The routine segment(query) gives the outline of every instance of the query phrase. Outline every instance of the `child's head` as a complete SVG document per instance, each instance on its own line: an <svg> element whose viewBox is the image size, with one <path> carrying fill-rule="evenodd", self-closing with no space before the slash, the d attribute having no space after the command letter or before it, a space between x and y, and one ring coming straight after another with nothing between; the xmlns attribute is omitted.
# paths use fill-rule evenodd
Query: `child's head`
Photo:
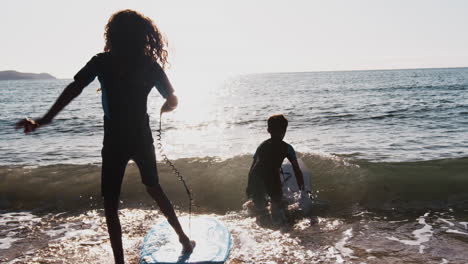
<svg viewBox="0 0 468 264"><path fill-rule="evenodd" d="M126 9L115 13L110 18L105 29L105 41L106 41L104 50L120 58L129 59L140 59L146 57L148 57L157 62L164 68L167 62L167 52L166 50L167 42L151 19L133 10Z"/></svg>
<svg viewBox="0 0 468 264"><path fill-rule="evenodd" d="M272 138L278 138L283 139L285 135L287 128L288 124L288 120L281 114L277 114L279 115L274 115L268 118L268 131L271 135Z"/></svg>

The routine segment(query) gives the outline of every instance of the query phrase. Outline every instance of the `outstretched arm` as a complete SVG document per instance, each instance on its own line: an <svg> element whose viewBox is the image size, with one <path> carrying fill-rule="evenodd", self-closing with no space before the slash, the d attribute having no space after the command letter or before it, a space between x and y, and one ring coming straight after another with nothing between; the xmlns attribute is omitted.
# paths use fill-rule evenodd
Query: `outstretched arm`
<svg viewBox="0 0 468 264"><path fill-rule="evenodd" d="M74 81L67 86L47 113L43 117L36 120L28 119L23 119L16 123L16 129L20 129L20 128L24 129L24 133L28 133L33 131L40 126L45 125L51 122L54 117L67 105L76 97L80 94L83 89L85 85L79 83Z"/></svg>
<svg viewBox="0 0 468 264"><path fill-rule="evenodd" d="M298 186L300 190L304 190L304 181L303 174L301 170L297 160L294 160L290 161L292 165Z"/></svg>

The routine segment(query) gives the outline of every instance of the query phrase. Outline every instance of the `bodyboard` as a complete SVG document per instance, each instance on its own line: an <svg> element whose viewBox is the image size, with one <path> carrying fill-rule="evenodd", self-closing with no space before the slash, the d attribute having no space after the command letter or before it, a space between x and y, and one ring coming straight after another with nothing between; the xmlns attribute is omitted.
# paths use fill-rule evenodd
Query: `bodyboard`
<svg viewBox="0 0 468 264"><path fill-rule="evenodd" d="M154 264L158 263L162 264L185 263L203 263L207 264L216 263L224 263L228 257L231 245L231 238L230 233L226 226L220 221L214 218L208 217L192 217L189 228L189 217L181 217L179 220L185 232L189 235L190 239L195 241L196 245L193 252L185 255L181 254L182 250L182 246L179 242L177 235L169 223L165 220L153 226L145 237L142 246L139 263L142 264Z"/></svg>
<svg viewBox="0 0 468 264"><path fill-rule="evenodd" d="M309 170L299 158L298 163L304 176L304 191L300 191L298 186L293 168L291 163L287 161L282 164L281 173L280 175L282 184L283 196L289 204L298 203L300 208L304 215L307 215L311 213L314 205L312 200L309 195L312 191L311 181L310 183L311 174Z"/></svg>

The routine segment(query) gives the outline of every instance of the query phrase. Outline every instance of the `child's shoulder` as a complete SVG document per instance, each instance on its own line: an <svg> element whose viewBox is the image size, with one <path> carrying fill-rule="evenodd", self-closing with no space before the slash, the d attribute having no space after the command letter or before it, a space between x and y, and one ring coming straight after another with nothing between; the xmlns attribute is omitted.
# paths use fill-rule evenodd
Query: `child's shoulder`
<svg viewBox="0 0 468 264"><path fill-rule="evenodd" d="M292 148L292 146L288 143L282 140L280 141L275 141L270 138L261 143L258 147L258 149L266 148L268 147L272 147L276 148L279 146L287 147L288 148Z"/></svg>
<svg viewBox="0 0 468 264"><path fill-rule="evenodd" d="M110 57L110 53L108 52L101 52L96 54L90 59L101 59L108 58Z"/></svg>
<svg viewBox="0 0 468 264"><path fill-rule="evenodd" d="M267 139L265 140L261 143L259 144L258 148L259 148L266 145L271 143L271 139Z"/></svg>
<svg viewBox="0 0 468 264"><path fill-rule="evenodd" d="M101 64L109 60L110 56L110 53L108 52L101 52L96 54L90 59L88 63L90 64L97 65L103 65Z"/></svg>
<svg viewBox="0 0 468 264"><path fill-rule="evenodd" d="M294 147L290 144L284 141L283 141L285 146L286 146L288 152L295 152Z"/></svg>

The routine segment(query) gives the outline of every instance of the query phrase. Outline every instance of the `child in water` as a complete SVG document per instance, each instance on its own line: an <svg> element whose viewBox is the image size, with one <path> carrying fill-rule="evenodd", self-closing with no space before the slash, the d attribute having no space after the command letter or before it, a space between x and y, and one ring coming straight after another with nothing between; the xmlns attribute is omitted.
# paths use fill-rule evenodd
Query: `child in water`
<svg viewBox="0 0 468 264"><path fill-rule="evenodd" d="M16 128L23 128L25 133L31 132L44 125L49 124L56 115L77 96L97 77L101 85L102 93L102 104L104 112L104 136L102 154L102 173L101 190L104 202L105 215L112 248L114 255L115 263L124 263L124 257L122 245L122 234L118 211L120 191L126 165L130 159L134 160L140 171L142 181L147 191L156 202L178 235L184 254L192 253L195 242L190 240L182 229L171 203L159 185L154 145L147 112L147 96L155 85L159 92L166 100L161 109L161 114L174 110L177 106L178 100L170 83L163 69L167 62L167 43L151 19L133 10L124 10L116 13L111 16L105 28L105 45L104 52L96 55L74 76L74 79L64 90L52 107L43 117L36 120L28 119L21 120L16 124Z"/></svg>
<svg viewBox="0 0 468 264"><path fill-rule="evenodd" d="M249 172L248 185L246 191L248 198L252 200L253 206L257 212L261 212L265 210L268 204L267 196L271 201L272 213L280 216L281 220L285 220L285 206L282 200L283 196L282 187L280 176L280 169L284 159L287 158L291 162L296 178L300 190L304 190L304 182L303 175L298 163L295 151L291 145L283 141L287 129L288 123L287 119L282 115L273 115L268 120L268 131L272 137L260 144L254 155L254 159Z"/></svg>

